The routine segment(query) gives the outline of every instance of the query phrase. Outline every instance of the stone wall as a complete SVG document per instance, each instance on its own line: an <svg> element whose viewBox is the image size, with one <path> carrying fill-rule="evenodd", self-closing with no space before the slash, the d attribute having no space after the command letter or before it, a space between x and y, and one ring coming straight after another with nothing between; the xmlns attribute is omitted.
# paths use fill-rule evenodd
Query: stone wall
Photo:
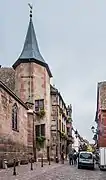
<svg viewBox="0 0 106 180"><path fill-rule="evenodd" d="M47 139L51 140L51 103L50 88L50 78L45 68L45 76L46 90L45 99L45 103L46 117L47 121L46 126L46 135Z"/></svg>
<svg viewBox="0 0 106 180"><path fill-rule="evenodd" d="M101 117L98 122L98 128L100 131L99 135L98 136L98 143L99 147L106 147L106 110L102 111L101 112Z"/></svg>
<svg viewBox="0 0 106 180"><path fill-rule="evenodd" d="M29 82L30 78L28 77L30 77L29 70L29 64L25 63L21 64L16 68L15 73L15 92L18 97L24 101L22 102L26 102L28 101L29 91L29 84L30 86Z"/></svg>
<svg viewBox="0 0 106 180"><path fill-rule="evenodd" d="M15 157L22 159L22 157L25 158L25 157L28 153L28 135L27 137L28 131L28 122L27 109L17 100L8 93L8 91L5 91L1 86L0 88L0 157L3 158L12 159ZM12 130L12 108L14 104L15 103L16 103L18 107L18 131Z"/></svg>
<svg viewBox="0 0 106 180"><path fill-rule="evenodd" d="M46 148L47 144L47 140L50 139L51 139L51 104L50 99L51 101L50 96L50 78L47 72L46 68L43 67L37 64L33 63L32 67L33 77L33 81L32 85L33 84L32 88L33 94L32 92L33 96L33 102L35 105L35 100L40 99L44 99L44 106L45 116L39 119L36 115L36 121L35 125L45 124L45 135L46 139L43 152L46 157L47 150ZM37 151L38 155L40 152L38 153Z"/></svg>
<svg viewBox="0 0 106 180"><path fill-rule="evenodd" d="M45 126L46 140L49 139L51 139L51 106L50 89L50 78L47 72L46 68L38 64L34 63L21 63L16 69L15 79L16 85L15 83L16 94L25 102L27 101L29 96L29 91L31 95L31 98L34 104L35 104L35 100L42 99L44 99L44 104L45 116L41 118L40 119L36 117L36 121L35 125L44 124L45 124ZM46 143L45 146L46 148ZM30 77L31 75L31 79ZM44 141L46 142L48 141Z"/></svg>
<svg viewBox="0 0 106 180"><path fill-rule="evenodd" d="M58 118L58 108L57 104L58 104L56 97L56 94L52 94L51 97L51 110L52 108L51 115L51 139L52 143L51 144L51 148L52 156L55 157L56 153L56 135L57 123L56 125ZM59 141L59 137L58 135L58 139Z"/></svg>

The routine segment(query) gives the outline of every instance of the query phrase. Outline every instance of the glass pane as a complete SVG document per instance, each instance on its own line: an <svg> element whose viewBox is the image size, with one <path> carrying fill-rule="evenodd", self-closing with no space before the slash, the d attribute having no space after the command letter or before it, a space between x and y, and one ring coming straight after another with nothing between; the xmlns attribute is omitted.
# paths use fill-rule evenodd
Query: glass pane
<svg viewBox="0 0 106 180"><path fill-rule="evenodd" d="M35 100L35 111L38 111L39 109L39 100Z"/></svg>
<svg viewBox="0 0 106 180"><path fill-rule="evenodd" d="M92 154L86 153L81 153L80 156L80 158L85 159L92 159Z"/></svg>
<svg viewBox="0 0 106 180"><path fill-rule="evenodd" d="M17 114L18 108L16 102L13 106L12 111L12 128L16 130L17 130Z"/></svg>
<svg viewBox="0 0 106 180"><path fill-rule="evenodd" d="M15 114L15 129L17 129L17 111Z"/></svg>
<svg viewBox="0 0 106 180"><path fill-rule="evenodd" d="M40 136L40 125L36 125L36 137Z"/></svg>
<svg viewBox="0 0 106 180"><path fill-rule="evenodd" d="M39 108L43 110L44 108L44 100L39 100Z"/></svg>
<svg viewBox="0 0 106 180"><path fill-rule="evenodd" d="M12 127L14 130L14 109L12 109Z"/></svg>
<svg viewBox="0 0 106 180"><path fill-rule="evenodd" d="M45 136L45 124L41 124L41 136Z"/></svg>

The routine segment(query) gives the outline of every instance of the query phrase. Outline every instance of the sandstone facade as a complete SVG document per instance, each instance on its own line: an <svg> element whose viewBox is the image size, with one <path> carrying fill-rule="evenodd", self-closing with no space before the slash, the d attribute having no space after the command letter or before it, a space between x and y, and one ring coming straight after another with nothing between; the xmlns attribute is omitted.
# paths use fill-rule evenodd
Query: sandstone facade
<svg viewBox="0 0 106 180"><path fill-rule="evenodd" d="M31 118L29 119L28 107L24 104L22 100L17 97L7 86L0 81L0 158L4 158L5 159L10 160L14 158L24 158L24 156L28 156L29 153L32 152L32 146L33 148L32 140L33 122L33 118ZM14 107L15 109L17 114L14 114ZM31 147L30 152L28 148L28 147L30 146ZM31 140L31 145L30 143ZM29 125L30 123L30 127Z"/></svg>
<svg viewBox="0 0 106 180"><path fill-rule="evenodd" d="M51 105L50 88L50 78L47 72L45 67L38 65L40 64L30 63L22 63L16 68L15 73L15 83L16 81L15 88L16 94L25 102L27 102L30 97L33 104L34 104L33 109L35 111L36 115L35 127L37 125L45 124L45 137L46 141L45 142L45 146L48 139L50 140L51 138L51 132L50 128L51 124ZM40 118L39 117L37 114L35 107L35 100L43 100L44 102L44 109L43 109L45 113L44 117ZM32 95L31 96L31 97L28 96Z"/></svg>

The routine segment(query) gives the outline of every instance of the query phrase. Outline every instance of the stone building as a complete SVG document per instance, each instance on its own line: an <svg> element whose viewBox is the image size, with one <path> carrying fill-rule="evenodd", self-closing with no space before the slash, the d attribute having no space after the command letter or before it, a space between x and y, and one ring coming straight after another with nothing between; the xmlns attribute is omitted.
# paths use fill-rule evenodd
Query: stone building
<svg viewBox="0 0 106 180"><path fill-rule="evenodd" d="M33 153L33 133L32 135L33 129L33 117L29 110L28 111L28 106L9 88L1 81L0 82L0 167L2 162L1 160L3 159L7 159L7 160L12 162L13 158L15 158L18 160L22 160L27 159L28 161L29 156L27 156L31 153Z"/></svg>
<svg viewBox="0 0 106 180"><path fill-rule="evenodd" d="M0 67L0 158L10 160L14 158L24 159L28 159L29 155L33 154L35 158L39 156L42 149L45 157L47 154L47 144L49 140L51 148L51 155L53 155L55 151L53 151L55 137L57 138L57 142L59 142L58 151L59 151L61 145L66 145L67 126L66 128L67 121L67 109L62 97L60 93L56 93L56 96L53 96L53 88L50 84L50 78L53 76L48 65L45 61L41 54L39 50L36 36L33 24L32 17L32 13L31 11L29 24L27 33L23 49L19 57L12 67L8 68ZM53 135L53 127L57 126L57 136ZM59 115L55 114L55 103L57 103L56 112Z"/></svg>
<svg viewBox="0 0 106 180"><path fill-rule="evenodd" d="M51 86L51 104L52 108L51 117L51 137L52 143L51 148L52 146L52 151L54 154L55 155L59 157L60 154L61 156L61 152L64 151L66 155L67 153L67 146L71 143L72 145L72 110L71 106L66 107L66 105L61 95L58 91L54 86Z"/></svg>
<svg viewBox="0 0 106 180"><path fill-rule="evenodd" d="M98 82L97 89L97 102L95 121L97 123L97 127L96 129L93 127L94 138L93 138L95 141L97 148L104 147L106 147L106 81L101 81L103 82Z"/></svg>
<svg viewBox="0 0 106 180"><path fill-rule="evenodd" d="M68 146L72 147L73 142L74 144L74 139L72 133L73 128L72 121L72 105L70 105L72 104L68 105L67 110L67 120L66 124L67 130L67 139L66 152L68 155Z"/></svg>
<svg viewBox="0 0 106 180"><path fill-rule="evenodd" d="M15 71L15 92L20 99L24 102L29 102L33 104L33 110L35 111L36 115L36 123L35 121L36 128L35 126L37 144L38 150L40 150L39 146L41 142L44 146L45 148L47 141L51 139L50 127L51 123L51 112L50 85L50 79L52 76L51 72L47 63L46 63L39 50L37 41L33 24L32 19L32 13L30 16L30 20L28 29L23 49L18 59L13 65L13 67ZM42 153L46 153L45 151Z"/></svg>
<svg viewBox="0 0 106 180"><path fill-rule="evenodd" d="M5 133L11 134L11 141L16 143L21 142L23 146L26 145L28 153L28 136L29 138L32 149L38 144L40 144L43 140L44 148L48 139L51 139L51 134L50 130L51 122L51 110L50 83L50 79L52 75L48 65L45 61L40 53L39 49L32 20L32 12L30 15L30 20L27 33L25 40L24 46L20 56L17 60L13 65L12 68L0 68L0 73L1 87L7 87L6 96L3 90L0 100L1 104L0 115L3 120L3 125L1 120L0 122L1 132L1 137L8 134ZM15 117L15 121L14 123L17 128L13 128L11 124ZM28 114L30 114L32 119L30 122ZM12 111L15 111L16 115L12 115ZM9 100L10 97L12 100L12 104ZM36 139L38 142L36 145ZM7 105L4 109L3 107ZM7 119L9 120L7 124ZM7 92L11 92L10 94ZM28 110L32 109L32 111ZM9 117L5 117L8 115ZM30 137L33 136L33 138ZM23 151L24 154L24 148ZM33 124L28 124L31 123ZM34 135L33 133L34 130Z"/></svg>

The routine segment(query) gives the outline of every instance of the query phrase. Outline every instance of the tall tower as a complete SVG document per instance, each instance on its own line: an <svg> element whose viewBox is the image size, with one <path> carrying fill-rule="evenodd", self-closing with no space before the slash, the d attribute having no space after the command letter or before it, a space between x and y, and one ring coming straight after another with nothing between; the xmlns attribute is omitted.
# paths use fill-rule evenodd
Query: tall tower
<svg viewBox="0 0 106 180"><path fill-rule="evenodd" d="M45 122L45 126L46 138L50 138L50 119L51 114L50 105L50 79L52 76L51 72L48 65L45 61L40 53L38 46L37 40L33 24L32 17L32 8L31 6L30 13L30 19L27 33L24 45L22 52L17 61L13 64L13 68L15 69L15 90L17 95L25 102L32 102L34 105L34 109L35 111L35 106L37 99L40 103L40 100L43 100L44 104L45 116L37 123L44 124Z"/></svg>

